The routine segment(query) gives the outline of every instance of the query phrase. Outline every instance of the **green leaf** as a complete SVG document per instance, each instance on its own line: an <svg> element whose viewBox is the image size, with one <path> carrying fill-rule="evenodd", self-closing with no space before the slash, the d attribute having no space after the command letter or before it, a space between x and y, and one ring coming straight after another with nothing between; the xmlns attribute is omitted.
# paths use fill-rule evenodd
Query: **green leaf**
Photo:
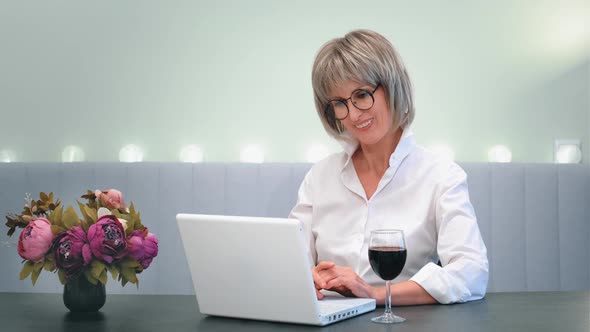
<svg viewBox="0 0 590 332"><path fill-rule="evenodd" d="M89 217L84 207L86 205L78 201L75 202L79 205L78 206L80 211L82 215L84 220L89 221L90 218Z"/></svg>
<svg viewBox="0 0 590 332"><path fill-rule="evenodd" d="M75 226L79 225L79 219L77 214L72 206L68 206L62 218L64 226L67 228L65 229L70 229Z"/></svg>
<svg viewBox="0 0 590 332"><path fill-rule="evenodd" d="M37 271L33 271L31 277L32 285L36 285L35 284L41 272L41 270Z"/></svg>
<svg viewBox="0 0 590 332"><path fill-rule="evenodd" d="M41 271L43 267L44 263L44 261L39 262L35 263L34 262L33 271Z"/></svg>
<svg viewBox="0 0 590 332"><path fill-rule="evenodd" d="M34 263L30 261L27 260L21 271L19 276L20 280L23 280L29 276L33 270Z"/></svg>
<svg viewBox="0 0 590 332"><path fill-rule="evenodd" d="M53 202L54 197L54 193L52 192L50 192L49 197L49 201L52 202Z"/></svg>
<svg viewBox="0 0 590 332"><path fill-rule="evenodd" d="M133 268L141 266L140 264L137 260L129 259L131 258L127 258L123 260L118 264L122 267L128 267Z"/></svg>
<svg viewBox="0 0 590 332"><path fill-rule="evenodd" d="M116 209L114 209L110 211L122 224L124 223L120 220L124 220L126 226L124 226L126 235L128 235L134 230L132 221L130 223L131 217L129 214L123 213Z"/></svg>
<svg viewBox="0 0 590 332"><path fill-rule="evenodd" d="M90 226L89 223L85 220L81 220L80 225L84 231L86 233L87 233Z"/></svg>
<svg viewBox="0 0 590 332"><path fill-rule="evenodd" d="M141 216L140 212L136 212L135 214L134 212L133 219L135 220L133 220L135 227L135 229L140 229L144 228L144 226L141 222Z"/></svg>
<svg viewBox="0 0 590 332"><path fill-rule="evenodd" d="M60 226L56 225L50 225L52 232L54 235L58 235L60 233L64 231L66 231L66 229Z"/></svg>
<svg viewBox="0 0 590 332"><path fill-rule="evenodd" d="M44 269L51 272L55 270L56 267L55 266L54 262L49 260L46 260L43 266Z"/></svg>
<svg viewBox="0 0 590 332"><path fill-rule="evenodd" d="M129 229L131 229L131 231L143 228L143 225L141 225L140 217L139 214L135 209L133 202L131 202L129 207L129 211L128 216L129 214L128 221Z"/></svg>
<svg viewBox="0 0 590 332"><path fill-rule="evenodd" d="M42 268L44 264L44 262L39 262L34 264L33 269L31 276L31 281L34 286L42 270Z"/></svg>
<svg viewBox="0 0 590 332"><path fill-rule="evenodd" d="M49 197L46 193L42 192L40 192L40 195L39 195L42 201L49 201Z"/></svg>
<svg viewBox="0 0 590 332"><path fill-rule="evenodd" d="M51 223L52 225L63 226L62 218L63 214L63 208L62 206L58 206L47 218Z"/></svg>
<svg viewBox="0 0 590 332"><path fill-rule="evenodd" d="M104 285L106 285L108 277L107 279L107 273L106 269L104 270L103 270L98 279L99 279L100 282Z"/></svg>
<svg viewBox="0 0 590 332"><path fill-rule="evenodd" d="M87 213L90 219L89 222L89 224L91 224L95 223L98 218L97 214L97 210L94 209L86 205L84 205L85 212Z"/></svg>
<svg viewBox="0 0 590 332"><path fill-rule="evenodd" d="M89 269L85 269L84 271L84 275L85 275L88 281L94 285L97 285L99 281L98 280L98 279L93 277Z"/></svg>
<svg viewBox="0 0 590 332"><path fill-rule="evenodd" d="M133 216L128 216L130 217L126 218L127 222L127 230L129 233L129 234L135 230L139 228L137 228L136 218Z"/></svg>
<svg viewBox="0 0 590 332"><path fill-rule="evenodd" d="M135 229L140 229L144 228L143 224L141 223L141 219L140 212L136 212L138 213L135 216L134 222L135 226Z"/></svg>
<svg viewBox="0 0 590 332"><path fill-rule="evenodd" d="M111 209L113 210L109 210L115 217L119 219L123 219L125 218L123 214L122 214L116 209Z"/></svg>
<svg viewBox="0 0 590 332"><path fill-rule="evenodd" d="M58 270L58 274L59 280L62 285L65 285L66 283L65 272L61 270Z"/></svg>
<svg viewBox="0 0 590 332"><path fill-rule="evenodd" d="M77 201L80 211L82 214L84 218L88 223L88 224L92 224L95 223L98 218L97 215L97 211L93 209L87 205Z"/></svg>
<svg viewBox="0 0 590 332"><path fill-rule="evenodd" d="M100 261L95 259L91 263L91 273L94 278L99 279L100 275L107 272L105 270L106 268L105 264Z"/></svg>
<svg viewBox="0 0 590 332"><path fill-rule="evenodd" d="M123 276L123 278L132 283L136 283L138 282L138 278L137 280L135 269L131 267L121 267L121 273Z"/></svg>
<svg viewBox="0 0 590 332"><path fill-rule="evenodd" d="M119 271L118 267L113 265L112 266L108 265L107 268L111 274L111 275L114 280L118 280L119 276Z"/></svg>

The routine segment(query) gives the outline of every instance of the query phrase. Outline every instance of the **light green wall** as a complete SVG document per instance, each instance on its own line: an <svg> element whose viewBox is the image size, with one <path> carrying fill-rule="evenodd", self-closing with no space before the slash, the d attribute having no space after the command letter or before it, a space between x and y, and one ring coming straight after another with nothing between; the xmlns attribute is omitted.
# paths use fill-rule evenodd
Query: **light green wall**
<svg viewBox="0 0 590 332"><path fill-rule="evenodd" d="M590 10L588 1L343 1L72 1L0 1L0 149L14 150L19 161L60 161L62 148L73 143L83 148L89 161L115 161L123 144L134 143L145 148L145 161L176 161L181 145L195 142L204 148L207 161L237 161L242 144L259 143L266 149L267 161L304 161L305 147L314 142L324 143L336 152L339 148L324 132L314 111L309 73L315 53L324 42L356 28L370 28L387 36L403 56L415 85L417 115L413 127L419 143L445 142L454 147L458 161L486 161L488 147L503 143L511 148L515 162L552 162L554 138L582 139L584 162L588 162L590 140Z"/></svg>

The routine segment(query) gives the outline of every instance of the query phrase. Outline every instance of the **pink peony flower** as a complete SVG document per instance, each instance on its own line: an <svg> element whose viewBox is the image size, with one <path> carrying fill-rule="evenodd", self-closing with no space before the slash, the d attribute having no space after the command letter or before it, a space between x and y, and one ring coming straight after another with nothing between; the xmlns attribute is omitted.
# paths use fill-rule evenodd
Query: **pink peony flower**
<svg viewBox="0 0 590 332"><path fill-rule="evenodd" d="M123 257L127 254L127 245L125 237L125 233L122 225L114 215L106 215L99 218L95 224L93 224L89 227L87 236L92 254L97 258L109 264Z"/></svg>
<svg viewBox="0 0 590 332"><path fill-rule="evenodd" d="M100 218L106 215L112 215L112 213L108 209L104 207L100 207L97 211L97 215L99 219ZM120 218L118 218L119 221L122 225L124 230L126 231L128 227L128 221L124 219Z"/></svg>
<svg viewBox="0 0 590 332"><path fill-rule="evenodd" d="M51 230L51 224L46 218L39 218L28 223L21 233L19 239L17 251L22 258L35 262L43 261L45 256L51 247L54 236Z"/></svg>
<svg viewBox="0 0 590 332"><path fill-rule="evenodd" d="M53 244L55 253L56 266L61 270L63 270L67 279L75 278L80 275L84 267L91 263L92 255L86 234L82 228L77 225L69 230L58 235Z"/></svg>
<svg viewBox="0 0 590 332"><path fill-rule="evenodd" d="M141 264L144 269L147 269L151 263L154 257L156 257L158 253L158 240L154 234L148 232L148 228L144 228L144 230L136 230L131 233L128 240L128 253L130 257L136 260Z"/></svg>
<svg viewBox="0 0 590 332"><path fill-rule="evenodd" d="M126 207L123 196L121 192L115 189L104 190L106 191L95 190L95 196L101 201L103 205L110 209L126 209Z"/></svg>

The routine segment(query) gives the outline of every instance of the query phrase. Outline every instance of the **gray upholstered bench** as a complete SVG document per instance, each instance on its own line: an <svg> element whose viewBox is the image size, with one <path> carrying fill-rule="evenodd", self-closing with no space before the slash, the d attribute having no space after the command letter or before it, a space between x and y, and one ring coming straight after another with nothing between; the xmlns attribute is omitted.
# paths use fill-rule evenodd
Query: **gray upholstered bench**
<svg viewBox="0 0 590 332"><path fill-rule="evenodd" d="M174 163L88 163L72 164L50 163L0 164L0 213L20 212L26 192L36 195L41 191L53 191L66 204L75 204L75 200L87 189L117 188L123 191L128 201L133 201L143 217L143 223L160 238L160 254L149 269L140 276L140 287L128 286L123 288L110 278L107 293L193 294L189 273L175 220L176 213L183 212L285 217L295 202L298 187L310 164L280 163L256 164L224 163L188 164ZM510 291L590 290L590 166L584 165L518 164L461 163L467 173L471 197L477 213L482 234L489 251L490 265L489 292ZM15 247L2 244L0 248L0 291L62 292L62 287L55 276L44 271L34 289L29 280L18 281L21 262ZM16 241L17 237L7 238L4 230L0 238L1 243Z"/></svg>

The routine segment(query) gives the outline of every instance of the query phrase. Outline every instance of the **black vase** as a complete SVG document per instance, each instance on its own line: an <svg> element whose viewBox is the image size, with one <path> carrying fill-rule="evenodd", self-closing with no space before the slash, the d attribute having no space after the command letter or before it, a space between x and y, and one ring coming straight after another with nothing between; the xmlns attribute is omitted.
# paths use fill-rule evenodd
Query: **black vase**
<svg viewBox="0 0 590 332"><path fill-rule="evenodd" d="M63 300L66 307L72 312L96 312L102 308L106 300L106 295L105 286L99 282L95 285L89 282L83 274L82 276L67 281L64 287Z"/></svg>

